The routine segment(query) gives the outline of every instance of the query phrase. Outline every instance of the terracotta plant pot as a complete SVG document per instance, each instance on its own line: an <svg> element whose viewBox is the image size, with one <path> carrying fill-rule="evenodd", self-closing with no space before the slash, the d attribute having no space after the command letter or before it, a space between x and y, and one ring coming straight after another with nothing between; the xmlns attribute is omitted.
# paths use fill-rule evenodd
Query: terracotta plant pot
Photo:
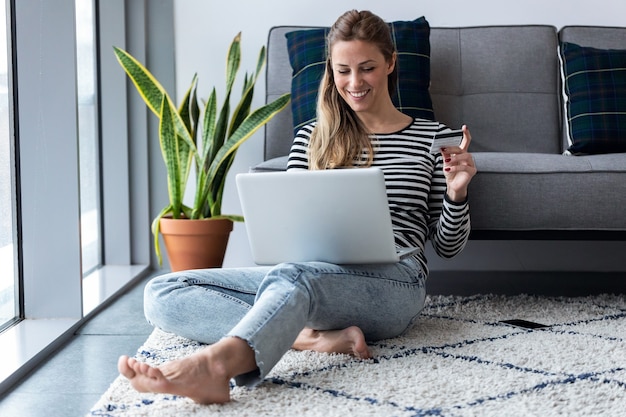
<svg viewBox="0 0 626 417"><path fill-rule="evenodd" d="M165 244L170 266L172 271L178 271L192 269L221 267L222 265L230 233L233 228L233 221L226 219L207 219L197 220L162 218L160 222L160 230Z"/></svg>

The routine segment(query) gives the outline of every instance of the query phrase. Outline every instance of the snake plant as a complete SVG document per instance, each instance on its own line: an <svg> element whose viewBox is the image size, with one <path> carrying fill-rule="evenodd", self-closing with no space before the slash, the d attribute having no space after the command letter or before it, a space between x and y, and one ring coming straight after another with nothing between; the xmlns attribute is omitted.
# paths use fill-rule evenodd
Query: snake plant
<svg viewBox="0 0 626 417"><path fill-rule="evenodd" d="M152 222L155 249L160 265L162 261L158 238L160 219L166 215L176 219L228 218L234 221L243 221L242 216L222 214L221 209L225 180L239 146L287 105L291 95L286 94L251 112L251 105L255 84L265 63L265 47L261 47L255 72L251 75L245 74L241 98L231 115L230 102L233 86L241 60L241 32L232 41L227 55L225 100L218 112L216 91L213 87L202 112L198 103L197 92L198 80L196 74L179 107L175 107L169 95L158 81L145 67L126 51L114 46L114 52L120 64L135 86L148 107L159 119L159 140L163 158L166 166L169 203ZM184 204L183 199L192 166L196 169L195 197L191 207ZM198 123L202 115L202 127Z"/></svg>

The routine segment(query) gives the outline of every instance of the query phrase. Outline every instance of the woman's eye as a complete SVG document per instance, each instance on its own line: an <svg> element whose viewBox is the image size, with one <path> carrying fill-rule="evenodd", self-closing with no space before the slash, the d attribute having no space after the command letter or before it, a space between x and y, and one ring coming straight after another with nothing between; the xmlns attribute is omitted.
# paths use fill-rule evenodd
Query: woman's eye
<svg viewBox="0 0 626 417"><path fill-rule="evenodd" d="M372 67L365 67L367 68L363 68L362 71L365 72L370 72L374 70L374 68Z"/></svg>

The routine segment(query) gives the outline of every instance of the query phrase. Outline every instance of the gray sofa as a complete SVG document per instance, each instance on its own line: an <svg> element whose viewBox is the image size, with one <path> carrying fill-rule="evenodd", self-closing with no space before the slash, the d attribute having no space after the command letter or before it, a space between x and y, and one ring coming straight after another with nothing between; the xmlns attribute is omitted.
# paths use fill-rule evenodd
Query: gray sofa
<svg viewBox="0 0 626 417"><path fill-rule="evenodd" d="M470 150L473 154L479 171L470 186L470 203L473 238L534 239L624 239L626 229L626 152L582 156L562 155L567 146L558 48L559 40L599 48L626 49L626 28L564 26L561 30L543 25L431 28L431 81L430 92L436 119L452 127L468 124L473 138ZM269 32L266 101L290 91L291 71L284 33L303 27L279 26ZM265 127L265 162L253 167L255 171L284 170L293 137L291 111L288 107Z"/></svg>

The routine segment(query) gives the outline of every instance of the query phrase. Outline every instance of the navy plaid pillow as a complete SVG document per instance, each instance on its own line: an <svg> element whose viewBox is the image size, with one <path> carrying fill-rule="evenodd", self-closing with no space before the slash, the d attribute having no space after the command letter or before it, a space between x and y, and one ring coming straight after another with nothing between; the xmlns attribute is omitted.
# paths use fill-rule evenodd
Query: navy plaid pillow
<svg viewBox="0 0 626 417"><path fill-rule="evenodd" d="M563 42L560 48L565 90L567 97L566 107L570 146L568 150L573 154L592 154L626 152L626 50L604 50Z"/></svg>
<svg viewBox="0 0 626 417"><path fill-rule="evenodd" d="M424 16L412 21L389 22L398 55L398 84L392 99L397 108L410 116L434 121L431 97L429 93L430 77L430 27ZM294 135L303 126L315 120L318 88L324 72L327 54L326 47L326 37L330 28L318 28L290 32L286 34L290 63L293 70L291 92L291 106L293 115Z"/></svg>

